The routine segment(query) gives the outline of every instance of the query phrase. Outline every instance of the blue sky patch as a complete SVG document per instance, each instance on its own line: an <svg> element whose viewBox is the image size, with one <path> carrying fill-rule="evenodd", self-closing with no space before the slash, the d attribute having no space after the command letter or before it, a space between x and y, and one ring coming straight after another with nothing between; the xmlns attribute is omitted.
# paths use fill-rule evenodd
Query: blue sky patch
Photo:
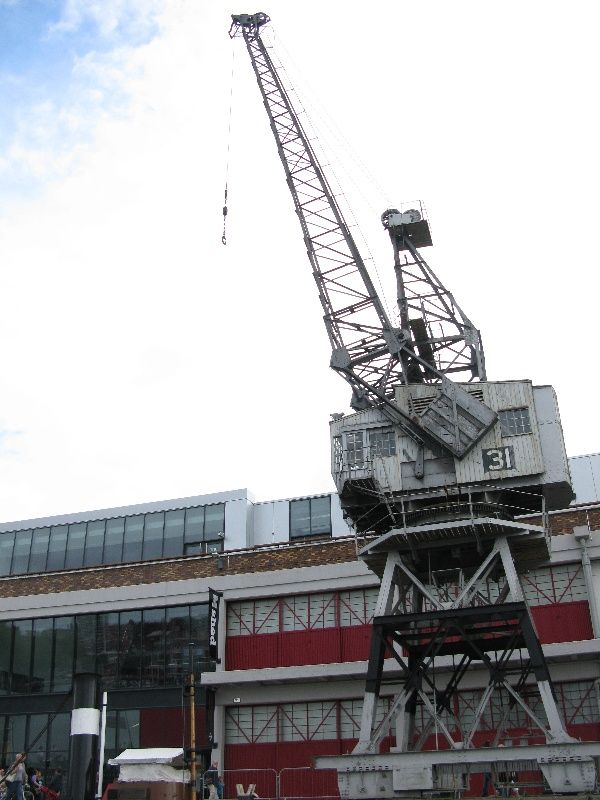
<svg viewBox="0 0 600 800"><path fill-rule="evenodd" d="M112 51L143 45L157 33L156 10L159 5L149 1L142 12L136 3L98 4L75 0L0 0L0 106L4 110L0 131L0 169L6 194L13 195L21 184L28 194L38 177L29 175L25 158L20 164L18 154L29 146L68 149L71 137L88 136L93 128L93 111L122 98L119 85L97 87L93 71L75 69L81 60L91 56L96 60L109 59ZM72 107L89 116L90 124L74 133L62 130L60 112ZM46 130L40 122L40 110L45 110L50 120ZM90 106L90 96L95 96L96 108Z"/></svg>

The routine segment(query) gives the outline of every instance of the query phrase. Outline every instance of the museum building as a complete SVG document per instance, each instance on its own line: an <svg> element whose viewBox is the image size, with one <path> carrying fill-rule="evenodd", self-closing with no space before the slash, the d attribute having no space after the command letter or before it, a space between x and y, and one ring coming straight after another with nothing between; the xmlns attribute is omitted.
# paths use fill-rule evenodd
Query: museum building
<svg viewBox="0 0 600 800"><path fill-rule="evenodd" d="M282 794L281 775L310 767L314 755L349 753L358 738L371 623L378 592L378 580L357 555L369 537L353 535L344 521L336 493L255 503L246 489L160 502L0 525L0 761L9 763L14 754L28 747L32 766L69 766L70 691L75 672L97 672L108 697L106 757L111 757L127 747L185 746L189 722L187 687L191 671L199 677L196 708L198 746L206 748L205 761L217 759L226 773L241 775L244 770L264 770L261 797ZM576 497L570 508L548 514L553 553L549 564L522 576L522 583L552 675L559 705L568 731L579 739L600 740L600 608L600 455L575 457L569 461ZM504 708L501 697L484 715L483 727L490 739L502 719L506 740L521 744L542 741L518 707ZM475 713L485 677L473 668L467 687L455 697L455 718L466 720ZM208 591L221 592L217 659L211 658L208 643ZM389 659L379 715L386 713L386 698L394 693L395 664ZM278 789L268 784L267 771L279 780ZM394 745L389 735L382 747Z"/></svg>

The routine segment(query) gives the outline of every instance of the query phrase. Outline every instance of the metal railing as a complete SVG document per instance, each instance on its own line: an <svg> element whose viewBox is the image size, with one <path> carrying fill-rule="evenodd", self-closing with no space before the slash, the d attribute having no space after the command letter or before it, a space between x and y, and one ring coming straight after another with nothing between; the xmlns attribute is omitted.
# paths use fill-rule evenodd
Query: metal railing
<svg viewBox="0 0 600 800"><path fill-rule="evenodd" d="M278 771L271 768L243 768L223 771L223 800L255 800L314 800L340 800L336 769L315 769L311 767L288 767ZM539 794L546 788L537 760L495 762L491 775L489 794L510 797ZM479 777L459 767L438 767L440 779L446 791L457 797L471 792L472 779ZM201 798L208 800L210 782L203 775Z"/></svg>

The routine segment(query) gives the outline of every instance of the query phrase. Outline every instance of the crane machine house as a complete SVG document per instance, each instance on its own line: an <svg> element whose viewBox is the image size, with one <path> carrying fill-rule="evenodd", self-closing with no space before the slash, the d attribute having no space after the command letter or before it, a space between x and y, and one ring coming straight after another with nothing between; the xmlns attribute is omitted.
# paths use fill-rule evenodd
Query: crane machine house
<svg viewBox="0 0 600 800"><path fill-rule="evenodd" d="M300 223L332 349L330 366L351 385L353 413L331 415L332 470L343 512L357 532L371 535L359 555L382 580L374 619L358 743L351 754L316 758L317 768L336 768L342 798L382 797L467 788L470 773L516 770L520 763L535 759L554 793L592 792L596 785L595 757L600 756L600 742L579 742L567 733L560 715L544 654L523 594L519 575L548 562L550 551L546 513L568 505L573 496L556 398L551 386L534 386L527 380L488 382L480 333L424 259L421 250L432 244L428 222L421 206L385 210L381 219L392 245L398 305L398 324L392 322L377 294L360 253L262 35L270 17L261 13L233 15L230 36L244 38ZM546 741L542 744L504 747L497 735L484 749L475 746L485 710L499 692L508 699L507 710L519 706ZM489 679L471 721L458 724L458 736L447 723L452 699L475 664L487 670ZM380 720L377 713L386 656L395 659L400 676L389 709ZM393 729L396 743L389 753L380 752L380 744ZM417 707L427 720L416 734ZM436 748L426 750L429 734L435 730Z"/></svg>

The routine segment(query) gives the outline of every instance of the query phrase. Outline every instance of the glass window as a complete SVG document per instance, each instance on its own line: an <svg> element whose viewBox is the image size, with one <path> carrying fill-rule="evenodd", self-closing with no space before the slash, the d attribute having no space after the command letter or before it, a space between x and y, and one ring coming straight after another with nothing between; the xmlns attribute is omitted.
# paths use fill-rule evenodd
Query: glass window
<svg viewBox="0 0 600 800"><path fill-rule="evenodd" d="M278 599L269 599L227 603L227 636L250 635L257 633L275 633L280 631L280 604Z"/></svg>
<svg viewBox="0 0 600 800"><path fill-rule="evenodd" d="M170 607L166 609L166 633L165 637L166 651L166 684L180 686L185 676L188 672L190 639L189 622L189 606L180 606L178 607Z"/></svg>
<svg viewBox="0 0 600 800"><path fill-rule="evenodd" d="M296 500L290 502L290 537L310 535L310 502L307 498L306 500Z"/></svg>
<svg viewBox="0 0 600 800"><path fill-rule="evenodd" d="M163 556L179 556L183 554L183 542L185 515L185 510L180 510L168 511L165 515Z"/></svg>
<svg viewBox="0 0 600 800"><path fill-rule="evenodd" d="M362 467L364 463L364 454L363 431L357 431L355 432L346 433L346 444L348 463L348 467Z"/></svg>
<svg viewBox="0 0 600 800"><path fill-rule="evenodd" d="M252 740L257 743L277 741L278 735L278 730L277 719L278 715L276 706L256 706L251 709L252 715L252 724L250 728L252 732Z"/></svg>
<svg viewBox="0 0 600 800"><path fill-rule="evenodd" d="M343 470L343 451L342 436L335 436L333 440L333 455L334 471L338 472Z"/></svg>
<svg viewBox="0 0 600 800"><path fill-rule="evenodd" d="M313 703L294 703L284 704L280 707L281 721L281 741L300 741L333 739L337 737L337 706L335 702L317 702Z"/></svg>
<svg viewBox="0 0 600 800"><path fill-rule="evenodd" d="M225 740L227 745L234 744L247 744L252 741L252 707L233 706L225 709ZM276 736L276 724L274 728Z"/></svg>
<svg viewBox="0 0 600 800"><path fill-rule="evenodd" d="M563 683L556 687L559 701L562 706L567 724L597 724L599 720L598 705L594 682L585 680L571 683Z"/></svg>
<svg viewBox="0 0 600 800"><path fill-rule="evenodd" d="M342 700L340 703L340 737L343 739L358 739L360 734L360 730L363 702L362 698L352 700Z"/></svg>
<svg viewBox="0 0 600 800"><path fill-rule="evenodd" d="M0 534L0 576L5 576L10 574L11 564L14 544L15 534L14 532L8 532L10 533Z"/></svg>
<svg viewBox="0 0 600 800"><path fill-rule="evenodd" d="M204 538L208 539L209 538L214 539L218 533L224 533L225 527L225 508L224 504L216 504L205 507Z"/></svg>
<svg viewBox="0 0 600 800"><path fill-rule="evenodd" d="M218 539L213 541L206 541L205 544L205 549L204 547L206 553L215 553L222 552L224 548L224 543L223 539Z"/></svg>
<svg viewBox="0 0 600 800"><path fill-rule="evenodd" d="M64 569L68 534L68 525L52 526L50 535L47 562L47 570L51 571Z"/></svg>
<svg viewBox="0 0 600 800"><path fill-rule="evenodd" d="M193 657L193 664L194 672L201 672L209 665L208 640L208 604L199 604L190 606L190 640Z"/></svg>
<svg viewBox="0 0 600 800"><path fill-rule="evenodd" d="M114 518L106 520L106 528L104 546L103 564L109 564L120 563L123 558L123 546L124 540L125 522L124 518Z"/></svg>
<svg viewBox="0 0 600 800"><path fill-rule="evenodd" d="M62 713L56 715L51 722L49 728L49 740L48 749L49 753L64 752L68 754L70 741L70 714L66 713ZM51 757L49 760L54 767L56 758Z"/></svg>
<svg viewBox="0 0 600 800"><path fill-rule="evenodd" d="M326 701L324 702L313 702L307 704L307 713L308 737L311 741L318 740L336 739L338 735L337 728L337 702Z"/></svg>
<svg viewBox="0 0 600 800"><path fill-rule="evenodd" d="M114 687L116 683L118 668L119 642L119 615L116 611L97 615L97 636L96 640L97 662L97 670L104 680L104 684L108 687Z"/></svg>
<svg viewBox="0 0 600 800"><path fill-rule="evenodd" d="M498 414L501 426L501 435L506 436L521 435L528 434L532 432L529 410L527 407L499 411Z"/></svg>
<svg viewBox="0 0 600 800"><path fill-rule="evenodd" d="M13 758L19 753L25 751L26 735L26 727L27 719L26 715L12 715L9 719L7 745L7 750ZM7 758L5 762L10 763L12 758Z"/></svg>
<svg viewBox="0 0 600 800"><path fill-rule="evenodd" d="M162 557L164 522L164 512L157 512L145 515L144 537L143 544L143 553L142 558L145 560Z"/></svg>
<svg viewBox="0 0 600 800"><path fill-rule="evenodd" d="M243 707L235 706L226 709L225 730L226 744L239 744L273 742L278 741L278 706L251 706Z"/></svg>
<svg viewBox="0 0 600 800"><path fill-rule="evenodd" d="M331 628L336 626L336 596L332 593L322 594L302 595L286 597L282 602L282 624L283 630L305 630L319 628Z"/></svg>
<svg viewBox="0 0 600 800"><path fill-rule="evenodd" d="M83 563L85 545L86 527L86 523L69 524L68 547L65 562L66 569L76 569L82 567Z"/></svg>
<svg viewBox="0 0 600 800"><path fill-rule="evenodd" d="M71 615L64 617L56 617L54 621L54 662L53 691L66 691L70 690L72 683L75 642L74 629L74 619ZM83 665L89 669L95 665ZM82 617L78 619L86 619Z"/></svg>
<svg viewBox="0 0 600 800"><path fill-rule="evenodd" d="M140 610L120 612L119 645L119 671L118 686L123 687L129 687L136 688L140 686L141 672L141 628L142 616Z"/></svg>
<svg viewBox="0 0 600 800"><path fill-rule="evenodd" d="M0 620L0 695L4 695L8 693L10 689L11 655L12 645L12 622L8 620Z"/></svg>
<svg viewBox="0 0 600 800"><path fill-rule="evenodd" d="M107 711L106 720L105 743L105 758L115 757L121 752L117 748L117 711Z"/></svg>
<svg viewBox="0 0 600 800"><path fill-rule="evenodd" d="M369 430L369 447L371 457L386 457L396 455L395 432L391 429L387 429Z"/></svg>
<svg viewBox="0 0 600 800"><path fill-rule="evenodd" d="M290 538L296 538L305 536L331 534L331 520L330 497L326 496L290 501Z"/></svg>
<svg viewBox="0 0 600 800"><path fill-rule="evenodd" d="M29 745L28 756L28 763L36 765L41 765L45 764L46 759L48 714L33 714L29 716L29 722L27 739L28 743L35 743Z"/></svg>
<svg viewBox="0 0 600 800"><path fill-rule="evenodd" d="M89 671L96 672L96 657L97 619L96 615L89 614L75 617L76 631L75 642L76 640L76 671L81 672ZM67 617L57 619L57 624L61 619L65 620L64 626L67 627L68 621L73 618ZM56 670L55 672L55 683L56 681Z"/></svg>
<svg viewBox="0 0 600 800"><path fill-rule="evenodd" d="M117 715L117 743L119 752L126 749L139 747L140 739L140 714L139 710L120 710Z"/></svg>
<svg viewBox="0 0 600 800"><path fill-rule="evenodd" d="M123 562L133 562L141 560L142 554L143 531L144 525L144 517L141 515L130 517L125 518L125 528L123 550Z"/></svg>
<svg viewBox="0 0 600 800"><path fill-rule="evenodd" d="M311 534L323 534L331 532L331 523L330 496L311 498L310 502L311 508Z"/></svg>
<svg viewBox="0 0 600 800"><path fill-rule="evenodd" d="M32 530L16 531L11 573L17 575L26 573L28 568L29 558L31 546Z"/></svg>
<svg viewBox="0 0 600 800"><path fill-rule="evenodd" d="M97 566L103 564L104 533L105 535L105 520L88 521L87 528L87 533L85 545L85 549L84 566Z"/></svg>
<svg viewBox="0 0 600 800"><path fill-rule="evenodd" d="M378 597L378 589L375 587L364 589L353 589L339 593L340 625L344 627L348 626L363 625L370 624L374 615L375 608Z"/></svg>
<svg viewBox="0 0 600 800"><path fill-rule="evenodd" d="M28 693L30 688L30 676L32 641L32 620L17 620L13 622L14 630L12 670L11 691L14 693Z"/></svg>
<svg viewBox="0 0 600 800"><path fill-rule="evenodd" d="M31 573L45 571L46 567L50 530L49 528L38 528L33 531L31 549L28 570Z"/></svg>
<svg viewBox="0 0 600 800"><path fill-rule="evenodd" d="M196 507L186 509L185 532L185 543L197 542L203 540L204 522L204 507Z"/></svg>
<svg viewBox="0 0 600 800"><path fill-rule="evenodd" d="M165 621L165 609L145 609L143 613L143 631L142 686L164 686L165 633L164 629Z"/></svg>
<svg viewBox="0 0 600 800"><path fill-rule="evenodd" d="M33 666L30 692L35 693L46 693L50 691L52 662L53 638L53 618L38 618L33 621Z"/></svg>
<svg viewBox="0 0 600 800"><path fill-rule="evenodd" d="M204 544L201 542L197 543L185 544L184 549L184 555L198 555L203 554L204 550Z"/></svg>

